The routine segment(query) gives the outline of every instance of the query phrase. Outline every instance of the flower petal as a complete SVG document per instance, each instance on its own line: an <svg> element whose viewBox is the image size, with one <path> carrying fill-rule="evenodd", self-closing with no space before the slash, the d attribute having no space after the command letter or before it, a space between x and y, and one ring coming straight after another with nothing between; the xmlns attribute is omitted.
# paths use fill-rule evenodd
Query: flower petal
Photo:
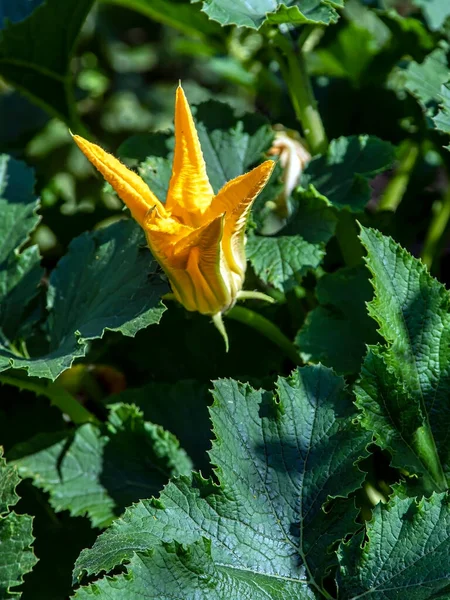
<svg viewBox="0 0 450 600"><path fill-rule="evenodd" d="M249 172L230 181L221 189L213 200L211 207L205 216L210 219L219 214L225 213L225 221L222 245L225 257L231 269L241 275L245 271L246 263L244 244L245 227L252 204L269 179L275 165L274 161L268 160Z"/></svg>
<svg viewBox="0 0 450 600"><path fill-rule="evenodd" d="M188 310L210 315L226 310L232 302L228 273L222 264L221 242L223 231L223 215L215 219L201 228L191 231L189 235L181 238L171 247L171 255L167 254L169 238L173 234L159 230L146 229L147 237L150 248L168 276L174 293L177 299Z"/></svg>
<svg viewBox="0 0 450 600"><path fill-rule="evenodd" d="M197 226L201 224L201 216L210 205L214 194L206 172L206 168L195 125L187 100L180 85L176 94L175 119L175 149L172 172L166 203L167 208L174 215L180 218L185 224Z"/></svg>
<svg viewBox="0 0 450 600"><path fill-rule="evenodd" d="M98 169L108 183L110 183L118 195L130 210L134 219L141 225L143 224L145 217L149 210L156 206L162 214L166 214L165 208L149 188L139 175L124 166L121 162L98 146L77 135L72 137L81 150L96 169Z"/></svg>

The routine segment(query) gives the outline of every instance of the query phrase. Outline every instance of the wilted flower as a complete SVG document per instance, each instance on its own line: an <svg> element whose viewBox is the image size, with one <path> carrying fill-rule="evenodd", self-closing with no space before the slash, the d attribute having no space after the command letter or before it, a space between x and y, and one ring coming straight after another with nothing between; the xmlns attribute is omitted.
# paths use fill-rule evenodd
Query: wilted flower
<svg viewBox="0 0 450 600"><path fill-rule="evenodd" d="M270 177L274 165L274 161L266 161L251 171L230 181L215 195L208 178L204 160L191 111L181 86L176 91L175 124L175 148L171 179L165 205L158 199L141 178L99 147L78 136L74 136L75 141L86 156L112 186L144 230L150 250L167 275L175 297L187 310L209 315L219 315L233 306L241 291L246 269L245 242L245 228L251 205Z"/></svg>
<svg viewBox="0 0 450 600"><path fill-rule="evenodd" d="M311 158L310 154L302 141L296 133L284 129L276 132L274 141L268 154L278 155L283 170L284 192L285 197L288 198L298 183L304 168Z"/></svg>

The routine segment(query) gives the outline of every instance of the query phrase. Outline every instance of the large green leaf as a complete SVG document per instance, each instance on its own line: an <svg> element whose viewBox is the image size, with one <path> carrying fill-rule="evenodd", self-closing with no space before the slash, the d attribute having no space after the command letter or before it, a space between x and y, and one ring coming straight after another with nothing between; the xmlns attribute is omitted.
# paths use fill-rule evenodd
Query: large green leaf
<svg viewBox="0 0 450 600"><path fill-rule="evenodd" d="M155 267L145 243L141 229L131 220L123 220L103 229L79 236L70 245L68 254L62 258L51 274L47 298L48 317L45 325L49 338L48 352L40 356L25 358L0 347L0 371L11 367L26 368L30 375L55 379L61 372L70 367L74 359L85 354L88 341L102 337L105 330L116 331L132 337L141 329L151 324L158 323L164 310L160 297L167 289L167 285L157 276L151 273Z"/></svg>
<svg viewBox="0 0 450 600"><path fill-rule="evenodd" d="M2 217L0 223L0 349L7 348L21 336L21 331L25 326L30 307L38 292L38 285L43 274L40 264L40 259L37 247L33 246L21 251L21 247L28 241L28 237L39 221L36 211L39 205L34 193L34 172L24 164L6 155L0 155L0 210Z"/></svg>
<svg viewBox="0 0 450 600"><path fill-rule="evenodd" d="M319 280L316 290L319 306L310 312L297 336L296 341L304 360L322 363L342 373L358 373L366 350L366 344L375 343L378 339L375 322L367 315L366 304L372 297L373 292L368 279L368 271L363 267L340 269L334 273L325 275Z"/></svg>
<svg viewBox="0 0 450 600"><path fill-rule="evenodd" d="M371 197L369 182L375 175L389 169L392 165L395 158L395 151L392 145L373 136L362 135L360 136L342 137L331 141L327 154L313 159L306 167L300 183L305 187L311 185L334 206L339 209L346 208L354 212L362 211Z"/></svg>
<svg viewBox="0 0 450 600"><path fill-rule="evenodd" d="M246 249L247 257L258 277L266 283L280 290L287 290L296 285L297 279L307 271L318 267L325 254L325 246L334 233L336 225L336 215L334 210L323 197L312 188L302 194L294 193L293 198L297 205L295 213L283 228L274 236L264 236L251 233L248 237Z"/></svg>
<svg viewBox="0 0 450 600"><path fill-rule="evenodd" d="M30 13L30 8L36 6L37 2L31 3L20 0L20 4L9 2L0 9L0 75L47 110L65 120L70 121L72 117L73 105L71 86L70 62L79 31L93 3L93 0L47 0L41 3Z"/></svg>
<svg viewBox="0 0 450 600"><path fill-rule="evenodd" d="M190 473L191 464L175 437L159 427L143 420L142 413L133 405L116 404L112 406L108 423L102 428L86 423L72 433L39 434L27 442L17 445L9 455L10 460L17 457L14 462L22 477L31 477L37 486L50 494L50 503L56 511L69 510L72 516L89 516L93 526L106 526L128 505L137 500L157 494L172 476Z"/></svg>
<svg viewBox="0 0 450 600"><path fill-rule="evenodd" d="M336 8L343 7L345 0L286 0L256 0L250 3L244 0L192 0L192 2L203 1L203 11L212 19L217 21L222 25L234 25L256 29L265 23L318 24L328 24L336 22L338 18Z"/></svg>
<svg viewBox="0 0 450 600"><path fill-rule="evenodd" d="M3 451L0 446L0 573L0 598L7 600L8 598L19 597L12 589L21 584L23 580L23 575L31 571L37 560L30 546L33 542L32 527L32 519L27 515L18 515L9 509L20 499L14 491L20 480L14 467L7 466L3 458Z"/></svg>
<svg viewBox="0 0 450 600"><path fill-rule="evenodd" d="M217 382L214 389L214 403L211 412L216 438L210 454L220 484L194 474L191 479L184 477L172 481L157 500L144 501L132 507L99 538L93 548L82 553L75 568L75 577L107 571L129 560L126 577L106 578L87 589L81 590L74 597L137 598L145 586L147 598L189 597L210 598L314 598L312 587L321 587L321 579L335 559L327 550L333 542L355 528L353 502L339 499L324 512L323 505L331 497L345 497L360 485L363 475L355 466L371 436L355 426L353 408L344 388L344 381L324 367L306 367L298 370L288 379L280 378L277 384L277 396L228 379Z"/></svg>
<svg viewBox="0 0 450 600"><path fill-rule="evenodd" d="M450 475L450 457L448 441L450 422L449 398L450 394L450 297L444 286L430 276L425 266L409 254L391 239L374 230L362 228L361 239L367 250L367 265L372 274L375 297L369 305L369 313L377 322L386 345L371 348L366 358L357 390L357 402L362 412L361 424L376 435L377 443L392 452L394 465L408 472L423 476L426 489L442 490L447 488Z"/></svg>
<svg viewBox="0 0 450 600"><path fill-rule="evenodd" d="M370 600L392 600L400 598L411 600L444 600L449 597L450 585L450 515L448 494L434 494L430 499L424 499L418 503L413 499L394 498L386 505L379 504L375 507L373 517L366 527L366 532L353 537L348 544L343 544L339 552L341 567L339 582L340 597L351 600L364 597Z"/></svg>

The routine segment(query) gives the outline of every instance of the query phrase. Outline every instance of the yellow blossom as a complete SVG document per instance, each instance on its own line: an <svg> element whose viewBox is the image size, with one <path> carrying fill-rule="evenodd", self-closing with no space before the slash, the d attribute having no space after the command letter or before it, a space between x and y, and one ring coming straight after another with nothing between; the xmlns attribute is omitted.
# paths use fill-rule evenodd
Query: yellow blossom
<svg viewBox="0 0 450 600"><path fill-rule="evenodd" d="M245 241L245 227L252 203L263 188L272 173L274 161L266 161L249 172L230 181L215 195L208 178L203 156L193 118L183 90L179 85L176 94L175 119L175 148L171 179L165 205L158 199L140 177L98 146L78 136L74 136L74 140L85 155L111 185L130 210L133 217L144 230L150 250L167 275L175 297L187 310L218 317L232 307L241 292L246 270Z"/></svg>

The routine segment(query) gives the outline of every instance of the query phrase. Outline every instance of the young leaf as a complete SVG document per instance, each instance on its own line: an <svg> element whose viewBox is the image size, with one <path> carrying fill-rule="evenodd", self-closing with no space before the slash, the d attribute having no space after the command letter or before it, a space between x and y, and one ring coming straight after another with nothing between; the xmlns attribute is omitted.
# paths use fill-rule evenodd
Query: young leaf
<svg viewBox="0 0 450 600"><path fill-rule="evenodd" d="M144 421L142 414L134 405L117 404L112 406L107 426L101 429L93 424L82 425L74 433L60 432L52 434L39 434L27 442L16 446L9 455L10 459L18 456L14 462L21 476L32 478L35 485L50 494L50 502L56 513L68 509L73 517L88 515L94 527L106 527L119 512L134 501L158 493L171 476L190 473L191 464L175 437L160 427Z"/></svg>
<svg viewBox="0 0 450 600"><path fill-rule="evenodd" d="M17 3L7 3L6 8L0 10L0 75L26 94L31 96L34 101L50 112L69 122L72 116L71 75L69 68L77 36L94 0L47 0L43 2L25 3L21 0L18 11ZM34 11L29 11L38 4Z"/></svg>
<svg viewBox="0 0 450 600"><path fill-rule="evenodd" d="M371 197L369 182L375 175L388 169L392 166L395 156L395 151L392 145L373 136L361 135L362 136L342 137L331 141L329 148L326 155L314 158L307 166L302 176L301 183L304 188L311 185L334 206L339 209L346 208L353 212L361 212Z"/></svg>
<svg viewBox="0 0 450 600"><path fill-rule="evenodd" d="M401 597L419 600L443 599L448 598L450 575L450 515L448 494L442 493L416 503L415 499L407 499L394 498L387 504L379 504L375 507L373 517L366 527L366 540L363 533L356 535L346 544L342 544L339 553L341 567L339 582L340 597L352 600L363 597L369 600L393 600Z"/></svg>
<svg viewBox="0 0 450 600"><path fill-rule="evenodd" d="M12 589L21 584L23 580L23 575L31 571L37 560L30 546L34 539L32 533L32 518L27 515L18 515L9 509L20 499L14 491L20 480L14 467L7 466L3 458L3 451L0 446L0 579L0 598L7 600L8 598L19 597Z"/></svg>
<svg viewBox="0 0 450 600"><path fill-rule="evenodd" d="M50 340L48 353L42 356L22 358L0 348L0 371L11 367L26 368L30 375L55 379L61 372L70 367L74 359L85 354L87 341L102 337L105 330L118 331L131 338L141 329L151 324L158 323L165 308L160 301L161 295L167 291L167 286L159 277L151 275L153 265L151 256L145 245L144 237L140 228L132 220L117 222L109 227L81 235L71 242L67 256L63 257L51 274L47 300L49 314L46 325Z"/></svg>
<svg viewBox="0 0 450 600"><path fill-rule="evenodd" d="M450 424L448 405L450 386L450 297L444 286L430 276L425 266L389 238L374 230L362 228L361 239L367 251L366 263L373 276L375 298L369 305L369 314L379 323L379 332L386 342L385 346L372 347L366 357L357 391L357 403L362 412L361 423L367 429L375 433L378 443L393 454L393 465L415 474L424 476L425 489L447 490L450 473L450 459L448 441L448 431Z"/></svg>
<svg viewBox="0 0 450 600"><path fill-rule="evenodd" d="M150 598L161 598L170 591L173 597L187 596L208 589L209 598L311 598L311 586L320 588L323 575L334 561L330 546L355 528L353 503L341 499L324 511L322 506L330 498L345 497L360 485L363 475L355 466L371 437L355 426L353 409L344 388L344 381L325 368L309 366L298 370L289 378L277 380L277 398L270 393L230 380L217 381L214 390L214 404L210 411L216 437L210 455L216 469L219 485L198 475L176 479L167 486L158 500L143 501L131 508L99 538L93 548L82 553L75 568L75 577L108 571L130 559L127 577L102 580L100 598L126 588L129 597L136 597L145 585L151 592ZM151 564L160 564L167 559L169 571L154 570ZM88 591L80 590L75 597L84 598L98 588L94 586ZM190 567L189 581L182 571Z"/></svg>
<svg viewBox="0 0 450 600"><path fill-rule="evenodd" d="M302 193L295 192L293 198L297 203L297 210L284 228L280 230L276 236L264 236L250 233L247 241L246 254L257 276L266 283L280 290L287 290L296 284L296 277L302 275L308 270L318 267L325 253L325 245L334 233L337 219L334 209L311 187L309 190Z"/></svg>
<svg viewBox="0 0 450 600"><path fill-rule="evenodd" d="M300 2L296 0L258 0L250 3L243 0L190 0L194 2L203 1L203 11L212 19L217 21L222 25L234 25L256 29L260 28L265 23L318 24L325 25L338 21L338 14L336 9L344 6L343 0L304 0Z"/></svg>
<svg viewBox="0 0 450 600"><path fill-rule="evenodd" d="M341 269L331 274L324 275L317 284L316 293L320 305L310 312L297 336L296 341L304 360L322 363L342 373L358 373L366 350L366 344L375 343L379 339L376 333L376 326L373 320L367 315L366 304L372 297L373 291L368 280L368 271L363 267Z"/></svg>

